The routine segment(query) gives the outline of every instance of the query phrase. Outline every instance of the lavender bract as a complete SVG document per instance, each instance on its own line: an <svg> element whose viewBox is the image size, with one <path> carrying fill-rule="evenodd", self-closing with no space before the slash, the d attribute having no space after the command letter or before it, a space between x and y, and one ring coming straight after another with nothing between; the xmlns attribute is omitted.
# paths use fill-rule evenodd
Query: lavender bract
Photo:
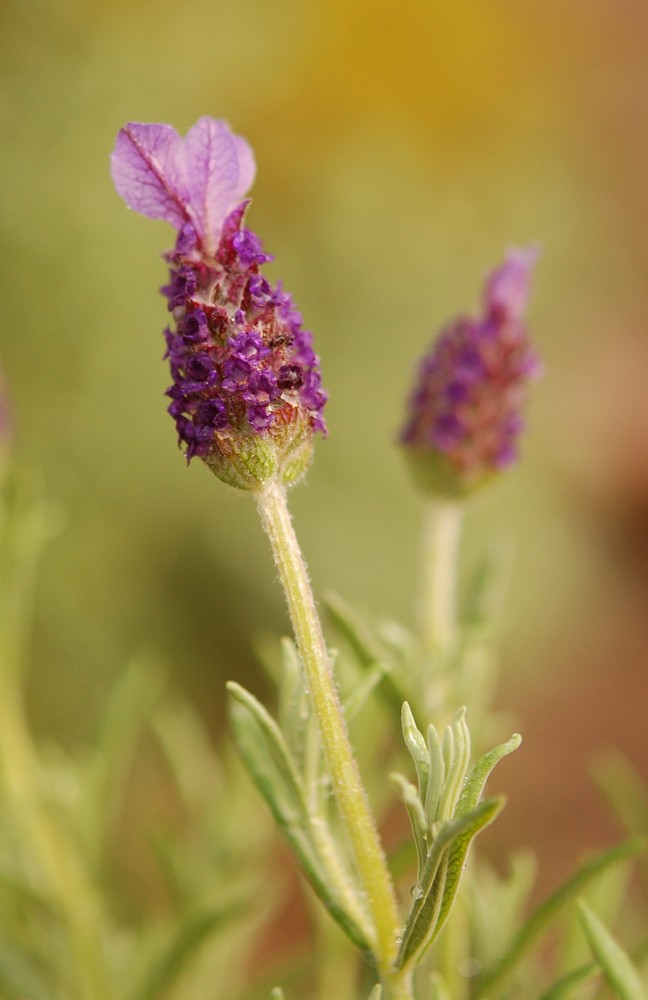
<svg viewBox="0 0 648 1000"><path fill-rule="evenodd" d="M459 317L444 330L420 363L417 379L409 401L408 417L401 436L417 481L429 492L450 496L462 496L517 461L518 440L524 425L522 410L528 394L529 382L540 373L540 363L530 344L523 315L529 292L531 272L537 255L533 249L510 250L503 265L491 274L485 284L482 315L478 318Z"/></svg>
<svg viewBox="0 0 648 1000"><path fill-rule="evenodd" d="M169 125L130 123L119 132L111 160L114 184L128 206L146 216L170 222L178 230L175 248L164 256L170 266L169 281L162 289L174 322L164 331L173 383L167 391L180 442L189 460L198 455L220 478L239 488L256 490L276 475L285 483L297 481L310 463L314 431L326 432L323 409L327 397L322 389L319 362L290 295L278 284L272 287L260 270L271 259L254 233L243 225L248 201L242 200L253 180L256 165L246 140L232 134L225 123L203 116L182 139Z"/></svg>

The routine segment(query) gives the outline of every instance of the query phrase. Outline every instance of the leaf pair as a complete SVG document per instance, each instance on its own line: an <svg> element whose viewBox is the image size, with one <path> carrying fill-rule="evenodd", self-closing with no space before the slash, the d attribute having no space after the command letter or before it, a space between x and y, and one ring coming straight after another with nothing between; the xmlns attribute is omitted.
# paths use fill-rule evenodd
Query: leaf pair
<svg viewBox="0 0 648 1000"><path fill-rule="evenodd" d="M487 778L498 761L517 747L522 739L517 735L485 754L469 772L470 738L463 708L447 728L441 741L434 726L428 726L427 741L420 731L406 701L402 710L403 736L416 770L418 788L400 774L392 775L409 814L418 856L418 877L413 893L414 899L405 925L397 961L398 968L419 961L441 931L456 897L463 867L471 842L479 832L493 820L504 805L503 796L480 802Z"/></svg>
<svg viewBox="0 0 648 1000"><path fill-rule="evenodd" d="M237 748L252 779L268 805L284 837L293 851L305 876L332 916L369 961L373 962L371 946L372 933L371 924L351 870L336 841L327 818L328 783L320 768L319 745L314 723L310 716L297 656L291 644L284 645L284 672L280 710L283 726L279 725L254 696L235 682L228 683L232 723Z"/></svg>

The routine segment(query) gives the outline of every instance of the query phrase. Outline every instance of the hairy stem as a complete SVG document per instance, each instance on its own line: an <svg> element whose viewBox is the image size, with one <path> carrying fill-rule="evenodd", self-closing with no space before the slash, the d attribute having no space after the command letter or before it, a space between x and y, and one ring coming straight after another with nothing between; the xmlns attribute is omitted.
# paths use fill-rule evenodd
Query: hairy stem
<svg viewBox="0 0 648 1000"><path fill-rule="evenodd" d="M324 756L331 779L339 813L348 835L355 865L372 919L375 935L373 944L377 965L383 977L388 977L396 952L399 921L394 891L382 847L351 746L307 572L287 507L285 489L281 484L272 482L257 494L257 502L264 528L269 538L285 595L297 645L305 672L310 698L318 725Z"/></svg>
<svg viewBox="0 0 648 1000"><path fill-rule="evenodd" d="M422 635L426 650L431 653L446 653L451 649L456 633L456 599L458 554L463 512L463 505L459 502L453 501L429 500L425 513L423 547L423 576L419 611Z"/></svg>

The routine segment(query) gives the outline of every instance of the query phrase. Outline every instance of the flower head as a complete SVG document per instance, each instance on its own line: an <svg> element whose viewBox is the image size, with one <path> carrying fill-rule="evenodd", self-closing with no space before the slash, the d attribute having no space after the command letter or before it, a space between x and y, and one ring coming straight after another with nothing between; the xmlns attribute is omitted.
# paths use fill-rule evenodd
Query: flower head
<svg viewBox="0 0 648 1000"><path fill-rule="evenodd" d="M444 330L420 363L417 379L409 401L408 417L401 436L417 479L428 491L454 496L466 494L500 471L514 463L518 456L517 442L524 425L522 410L527 396L529 382L540 373L540 363L529 342L523 315L529 291L531 272L537 256L535 249L510 250L503 264L486 279L480 318L459 317Z"/></svg>
<svg viewBox="0 0 648 1000"><path fill-rule="evenodd" d="M119 132L111 159L113 182L128 206L146 216L168 220L178 232L175 247L164 256L169 265L169 280L163 287L172 321L165 331L166 353L173 381L167 392L180 443L189 459L199 455L225 482L246 489L257 489L277 474L286 482L297 480L309 464L314 431L326 432L323 414L326 395L322 389L318 359L289 294L279 284L272 286L260 270L272 257L264 251L258 237L243 225L248 202L243 199L253 180L256 166L249 145L222 122L203 116L182 139L169 125L130 123Z"/></svg>

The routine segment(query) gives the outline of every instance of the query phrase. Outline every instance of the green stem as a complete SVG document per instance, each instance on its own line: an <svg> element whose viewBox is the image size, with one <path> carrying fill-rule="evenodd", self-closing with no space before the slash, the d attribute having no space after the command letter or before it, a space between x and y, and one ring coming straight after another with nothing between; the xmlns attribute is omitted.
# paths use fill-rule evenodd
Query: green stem
<svg viewBox="0 0 648 1000"><path fill-rule="evenodd" d="M409 969L401 970L398 974L393 975L383 982L382 1000L414 1000L413 971L410 967Z"/></svg>
<svg viewBox="0 0 648 1000"><path fill-rule="evenodd" d="M340 816L348 835L354 860L375 929L374 953L381 975L387 977L396 955L399 920L394 892L384 853L370 809L350 742L307 572L287 507L285 489L280 483L270 482L256 496L263 526L269 538L285 595L301 659Z"/></svg>
<svg viewBox="0 0 648 1000"><path fill-rule="evenodd" d="M429 500L425 513L423 543L423 573L420 612L421 633L426 650L430 653L447 654L452 648L456 634L456 600L458 553L464 505L457 501Z"/></svg>

